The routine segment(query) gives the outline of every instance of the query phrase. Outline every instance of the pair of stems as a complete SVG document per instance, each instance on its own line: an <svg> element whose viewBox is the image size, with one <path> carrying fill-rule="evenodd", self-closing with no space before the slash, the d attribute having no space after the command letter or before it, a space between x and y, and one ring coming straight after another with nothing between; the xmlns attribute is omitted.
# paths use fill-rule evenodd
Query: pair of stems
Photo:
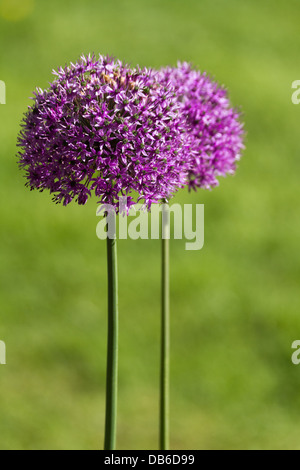
<svg viewBox="0 0 300 470"><path fill-rule="evenodd" d="M117 262L117 240L107 237L107 255L108 277L108 329L107 352L106 402L105 435L104 450L116 450L117 409L118 375L118 285ZM161 348L160 371L160 409L159 428L160 432L159 437L160 450L169 450L169 381L170 335L169 280L169 212L167 206L163 204L162 209L162 229L161 233L162 249L162 270L161 274L162 278L161 303Z"/></svg>

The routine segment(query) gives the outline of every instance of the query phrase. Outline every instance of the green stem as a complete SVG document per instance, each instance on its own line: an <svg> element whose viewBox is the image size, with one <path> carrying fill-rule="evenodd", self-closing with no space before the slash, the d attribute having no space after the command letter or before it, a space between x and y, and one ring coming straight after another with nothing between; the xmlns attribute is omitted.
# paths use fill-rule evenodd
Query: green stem
<svg viewBox="0 0 300 470"><path fill-rule="evenodd" d="M162 217L162 291L161 330L161 359L160 382L160 450L169 450L169 382L170 342L170 311L169 300L170 296L169 291L169 231L170 224L169 219L169 212L167 207L163 204Z"/></svg>
<svg viewBox="0 0 300 470"><path fill-rule="evenodd" d="M115 450L116 442L117 405L118 373L118 287L117 264L117 241L108 237L107 240L107 255L108 277L108 332L107 355L107 370L106 393L106 410L105 433L105 437L104 450Z"/></svg>

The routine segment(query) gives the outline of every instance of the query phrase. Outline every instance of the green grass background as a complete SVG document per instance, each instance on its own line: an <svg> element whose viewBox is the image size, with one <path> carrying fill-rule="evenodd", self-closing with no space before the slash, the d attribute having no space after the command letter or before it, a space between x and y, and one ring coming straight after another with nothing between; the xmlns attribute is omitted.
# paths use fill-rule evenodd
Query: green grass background
<svg viewBox="0 0 300 470"><path fill-rule="evenodd" d="M90 201L86 207L71 206L64 208L53 204L49 195L27 191L16 163L16 140L22 115L36 86L44 87L52 79L51 70L89 52L109 53L133 64L158 67L185 59L207 71L228 87L233 104L242 106L247 132L247 148L236 175L222 180L219 188L211 192L179 193L173 202L205 204L205 248L198 252L186 252L182 241L172 242L172 288L171 444L173 449L300 449L300 368L291 364L291 343L300 337L300 298L299 135L300 107L291 103L291 82L300 78L299 59L299 0L115 0L111 2L100 0L9 0L0 2L0 77L7 85L7 104L0 106L0 338L7 343L7 365L0 368L0 449L102 449L104 422L106 348L106 244L96 238L96 200ZM158 441L159 307L160 246L158 241L128 241L119 243L120 289L120 355L118 449L156 449Z"/></svg>

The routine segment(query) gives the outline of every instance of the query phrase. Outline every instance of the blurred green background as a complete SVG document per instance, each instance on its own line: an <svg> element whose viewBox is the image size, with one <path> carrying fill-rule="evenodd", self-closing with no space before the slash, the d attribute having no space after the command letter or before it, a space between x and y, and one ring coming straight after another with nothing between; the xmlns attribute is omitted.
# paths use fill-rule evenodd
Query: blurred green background
<svg viewBox="0 0 300 470"><path fill-rule="evenodd" d="M64 208L53 204L49 195L26 190L16 162L16 141L22 115L36 86L45 87L52 78L51 70L89 52L108 53L134 65L158 67L187 59L228 87L233 104L242 107L247 131L247 148L236 175L222 180L219 188L211 192L179 193L173 202L205 204L205 248L198 252L185 252L184 241L172 242L172 303L171 445L173 449L300 449L300 368L291 363L291 343L300 337L300 302L299 133L300 107L291 103L291 83L300 78L299 61L299 0L287 0L119 0L111 2L95 0L9 0L0 2L0 77L7 85L7 104L0 106L1 171L0 176L0 305L1 309L0 336L7 346L7 366L0 366L0 449L102 449L104 421L106 350L106 245L96 238L96 199L83 208L75 205ZM118 449L156 449L158 440L158 409L160 276L160 246L158 241L127 241L119 243L120 291L120 371Z"/></svg>

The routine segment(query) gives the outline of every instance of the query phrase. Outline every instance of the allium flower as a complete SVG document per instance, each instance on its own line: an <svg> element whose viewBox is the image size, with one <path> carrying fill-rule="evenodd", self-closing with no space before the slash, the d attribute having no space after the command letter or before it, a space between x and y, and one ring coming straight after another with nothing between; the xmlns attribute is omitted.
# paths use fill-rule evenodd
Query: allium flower
<svg viewBox="0 0 300 470"><path fill-rule="evenodd" d="M243 126L239 120L240 116L238 112L231 107L226 90L211 80L207 74L202 74L198 71L193 69L189 63L179 63L177 68L168 67L161 70L158 77L163 85L172 84L175 88L178 100L181 104L181 110L185 117L186 129L192 137L192 149L190 153L189 187L194 189L198 187L208 189L219 185L217 177L234 173L243 148Z"/></svg>
<svg viewBox="0 0 300 470"><path fill-rule="evenodd" d="M57 77L47 90L38 89L35 94L34 103L28 110L23 121L19 142L21 149L19 153L20 167L26 170L27 186L41 191L48 189L54 196L54 201L67 205L74 199L80 204L85 204L93 192L104 203L113 205L117 208L120 196L128 196L128 207L133 204L134 194L150 208L151 204L170 197L174 191L186 183L186 169L185 156L189 150L188 139L185 135L184 120L180 112L180 106L174 96L174 89L170 86L163 86L156 81L154 72L147 69L130 70L128 66L108 57L89 57L82 57L80 61L54 73Z"/></svg>

